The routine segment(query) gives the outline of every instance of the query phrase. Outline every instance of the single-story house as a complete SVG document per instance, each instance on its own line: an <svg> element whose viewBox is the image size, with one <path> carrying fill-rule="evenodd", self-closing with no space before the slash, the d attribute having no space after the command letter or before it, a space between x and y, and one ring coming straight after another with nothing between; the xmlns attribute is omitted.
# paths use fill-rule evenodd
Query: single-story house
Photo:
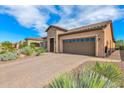
<svg viewBox="0 0 124 93"><path fill-rule="evenodd" d="M111 54L115 49L115 42L113 32L112 21L107 21L103 22L92 24L85 26L68 30L57 26L49 26L47 30L46 31L48 36L47 37L47 44L48 52L62 53L66 53L77 54L93 56L104 57L108 54Z"/></svg>
<svg viewBox="0 0 124 93"><path fill-rule="evenodd" d="M15 44L15 46L17 49L22 45L30 45L28 46L33 45L36 47L45 47L46 49L47 45L47 37L43 37L39 38L26 38L26 39Z"/></svg>
<svg viewBox="0 0 124 93"><path fill-rule="evenodd" d="M27 43L27 45L31 45L32 44L36 46L34 47L46 47L47 43L47 37L44 37L40 38L26 38L25 40Z"/></svg>

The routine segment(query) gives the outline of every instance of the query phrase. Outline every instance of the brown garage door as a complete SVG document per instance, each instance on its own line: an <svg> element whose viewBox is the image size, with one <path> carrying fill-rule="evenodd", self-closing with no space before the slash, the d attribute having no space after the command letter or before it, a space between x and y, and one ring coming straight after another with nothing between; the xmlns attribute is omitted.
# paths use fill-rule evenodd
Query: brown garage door
<svg viewBox="0 0 124 93"><path fill-rule="evenodd" d="M63 52L66 53L78 54L85 55L95 56L95 38L80 38L78 39L73 39L63 40Z"/></svg>

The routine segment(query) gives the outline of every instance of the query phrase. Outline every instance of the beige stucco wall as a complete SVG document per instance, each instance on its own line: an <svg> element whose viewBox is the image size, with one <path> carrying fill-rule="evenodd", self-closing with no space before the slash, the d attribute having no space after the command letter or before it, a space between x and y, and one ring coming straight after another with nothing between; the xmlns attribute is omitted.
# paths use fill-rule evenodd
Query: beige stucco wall
<svg viewBox="0 0 124 93"><path fill-rule="evenodd" d="M112 28L111 30L111 24L109 24L104 30L105 35L104 36L105 40L104 41L104 46L108 46L108 50L109 48L108 52L109 50L112 51L115 49L115 43L112 38L112 30L111 32Z"/></svg>
<svg viewBox="0 0 124 93"><path fill-rule="evenodd" d="M58 44L59 40L58 35L64 33L63 31L53 28L52 28L48 30L47 35L48 35L47 38L47 48L49 53L50 51L50 38L54 38L54 52L58 53L59 51L59 42Z"/></svg>
<svg viewBox="0 0 124 93"><path fill-rule="evenodd" d="M110 24L103 30L90 31L81 33L82 32L78 33L69 34L63 35L60 34L65 33L64 31L60 31L60 30L54 28L50 28L47 33L48 37L47 35L47 43L48 53L50 50L50 38L54 38L54 52L63 52L63 40L65 39L80 38L91 37L95 37L96 39L96 56L103 57L105 56L105 47L107 44L108 41L108 48L112 50L115 48L115 43L113 42L111 28L111 24Z"/></svg>
<svg viewBox="0 0 124 93"><path fill-rule="evenodd" d="M104 31L100 30L102 31L90 31L81 33L77 33L65 35L63 35L59 37L59 42L60 40L59 44L60 48L59 46L59 52L63 52L63 40L66 39L79 38L92 37L94 37L95 35L96 39L96 55L102 57L105 55L104 50Z"/></svg>
<svg viewBox="0 0 124 93"><path fill-rule="evenodd" d="M39 44L43 41L41 40L42 41L34 40L27 40L27 44L30 45L32 43L39 43Z"/></svg>
<svg viewBox="0 0 124 93"><path fill-rule="evenodd" d="M54 38L54 44L55 42L56 34L56 30L52 28L48 30L47 33L48 37L47 35L47 49L49 53L50 51L50 38ZM55 47L54 50L55 52Z"/></svg>

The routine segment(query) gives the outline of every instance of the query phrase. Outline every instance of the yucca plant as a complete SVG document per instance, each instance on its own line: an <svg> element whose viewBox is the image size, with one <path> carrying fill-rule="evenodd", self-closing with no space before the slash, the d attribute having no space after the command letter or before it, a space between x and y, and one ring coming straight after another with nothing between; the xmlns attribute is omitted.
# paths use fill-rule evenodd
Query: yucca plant
<svg viewBox="0 0 124 93"><path fill-rule="evenodd" d="M109 62L105 63L101 63L97 62L96 63L95 65L89 65L85 66L83 70L87 72L90 71L92 71L100 75L98 76L101 77L99 76L103 77L103 76L107 79L109 79L106 81L110 81L113 82L116 86L120 87L124 87L124 83L122 82L124 79L123 74L119 67L116 65L112 63L107 63Z"/></svg>
<svg viewBox="0 0 124 93"><path fill-rule="evenodd" d="M80 74L78 75L80 76L76 75L76 76L72 74L65 74L60 76L51 82L49 85L50 88L105 88L118 87L115 83L109 80L103 76L100 75L95 72L91 72L93 71L89 72L84 72Z"/></svg>
<svg viewBox="0 0 124 93"><path fill-rule="evenodd" d="M95 66L92 67L94 68L90 69L97 73L104 76L110 80L113 81L119 81L122 77L122 73L118 66L114 64L110 63L100 63L96 62Z"/></svg>
<svg viewBox="0 0 124 93"><path fill-rule="evenodd" d="M91 71L84 71L86 72L81 72L78 79L76 79L80 81L78 82L79 84L78 83L79 86L77 87L82 88L105 88L118 87L116 84L107 78L103 76L98 74L98 73Z"/></svg>
<svg viewBox="0 0 124 93"><path fill-rule="evenodd" d="M76 82L74 76L70 73L67 73L63 74L53 80L52 83L49 84L49 87L52 88L73 88L77 87Z"/></svg>
<svg viewBox="0 0 124 93"><path fill-rule="evenodd" d="M21 48L19 51L20 53L25 55L30 56L32 55L34 51L30 46L28 46Z"/></svg>
<svg viewBox="0 0 124 93"><path fill-rule="evenodd" d="M18 56L16 52L7 52L3 54L0 54L0 61L4 61L13 60L17 59Z"/></svg>
<svg viewBox="0 0 124 93"><path fill-rule="evenodd" d="M35 51L36 52L36 56L40 56L39 55L46 52L46 49L43 47L39 47L41 48L36 48Z"/></svg>
<svg viewBox="0 0 124 93"><path fill-rule="evenodd" d="M121 76L122 74L120 70L117 66L110 63L103 63L105 64L96 63L96 64L91 66L91 65L84 67L83 70L82 69L79 73L75 72L77 73L71 73L67 74L67 73L63 75L60 76L54 80L49 84L49 87L56 88L108 88L117 87L121 87L121 86L118 81L118 83L116 82L123 78Z"/></svg>

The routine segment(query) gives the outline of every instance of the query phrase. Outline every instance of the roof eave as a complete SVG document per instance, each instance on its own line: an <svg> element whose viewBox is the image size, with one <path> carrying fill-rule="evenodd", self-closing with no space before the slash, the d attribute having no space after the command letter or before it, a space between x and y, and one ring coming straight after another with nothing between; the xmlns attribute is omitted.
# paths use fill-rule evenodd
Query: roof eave
<svg viewBox="0 0 124 93"><path fill-rule="evenodd" d="M54 27L52 28L59 29L61 31L62 31L66 32L67 30L63 28L51 25L51 26L48 27L45 32L47 32L50 28Z"/></svg>
<svg viewBox="0 0 124 93"><path fill-rule="evenodd" d="M71 34L80 33L84 33L92 31L100 31L104 29L94 29L96 30L92 30L86 31L88 30L83 31L81 30L73 32L66 33L60 34L59 35L59 36Z"/></svg>

